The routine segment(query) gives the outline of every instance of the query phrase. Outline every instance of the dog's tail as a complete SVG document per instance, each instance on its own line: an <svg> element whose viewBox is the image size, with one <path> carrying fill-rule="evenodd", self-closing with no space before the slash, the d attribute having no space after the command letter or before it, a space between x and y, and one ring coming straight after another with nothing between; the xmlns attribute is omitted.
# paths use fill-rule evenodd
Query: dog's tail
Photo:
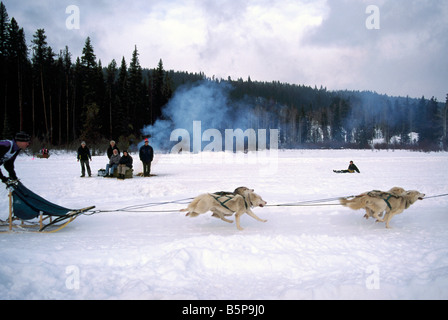
<svg viewBox="0 0 448 320"><path fill-rule="evenodd" d="M339 200L341 205L348 207L354 210L358 210L364 208L365 208L366 202L363 196L359 197L355 197L351 199L347 198L340 198Z"/></svg>
<svg viewBox="0 0 448 320"><path fill-rule="evenodd" d="M199 216L199 214L193 211L192 213L187 207L187 209L183 209L179 211L182 212L186 212L188 213L184 216L188 217L192 217L193 218Z"/></svg>
<svg viewBox="0 0 448 320"><path fill-rule="evenodd" d="M187 208L180 210L180 212L187 212L186 216L193 217L197 217L198 215L198 214L194 212L196 206L199 202L201 199L198 197L197 197L189 204Z"/></svg>

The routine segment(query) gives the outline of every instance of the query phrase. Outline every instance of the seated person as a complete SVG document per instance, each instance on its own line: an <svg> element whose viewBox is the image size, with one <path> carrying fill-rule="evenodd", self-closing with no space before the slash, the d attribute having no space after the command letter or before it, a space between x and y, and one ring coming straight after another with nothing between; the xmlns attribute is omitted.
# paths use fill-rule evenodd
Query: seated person
<svg viewBox="0 0 448 320"><path fill-rule="evenodd" d="M110 158L109 164L107 164L106 169L106 173L105 177L112 177L114 174L115 169L118 167L119 163L121 158L117 149L115 149L114 148L113 153Z"/></svg>
<svg viewBox="0 0 448 320"><path fill-rule="evenodd" d="M347 170L332 170L336 173L353 173L355 172L360 173L359 169L358 168L353 162L354 161L350 161L350 162L349 166Z"/></svg>
<svg viewBox="0 0 448 320"><path fill-rule="evenodd" d="M42 156L44 157L48 157L49 155L49 150L47 148L43 148L41 151Z"/></svg>
<svg viewBox="0 0 448 320"><path fill-rule="evenodd" d="M119 162L118 169L118 179L125 179L125 175L127 170L130 169L132 169L133 165L133 158L129 155L127 151L123 151L123 155L120 160Z"/></svg>

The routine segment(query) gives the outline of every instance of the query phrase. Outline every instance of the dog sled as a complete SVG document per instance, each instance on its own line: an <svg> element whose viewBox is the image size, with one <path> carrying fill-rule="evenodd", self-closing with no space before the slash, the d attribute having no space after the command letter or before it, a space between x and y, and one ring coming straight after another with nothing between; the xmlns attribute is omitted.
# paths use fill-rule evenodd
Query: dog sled
<svg viewBox="0 0 448 320"><path fill-rule="evenodd" d="M94 206L76 210L70 209L51 203L28 189L19 181L8 185L9 193L9 217L7 221L0 221L0 233L11 232L24 232L53 233L59 231L65 228L79 216L95 208Z"/></svg>

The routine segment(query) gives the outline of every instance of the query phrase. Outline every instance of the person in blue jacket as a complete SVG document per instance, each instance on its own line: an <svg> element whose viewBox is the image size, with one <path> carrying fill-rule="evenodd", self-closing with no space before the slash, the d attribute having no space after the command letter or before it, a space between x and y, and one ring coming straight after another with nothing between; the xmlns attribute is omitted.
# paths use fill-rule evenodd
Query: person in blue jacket
<svg viewBox="0 0 448 320"><path fill-rule="evenodd" d="M5 177L0 169L0 178L3 183L8 184L14 181L18 180L14 167L14 163L21 150L25 150L29 146L30 142L30 137L27 133L23 132L18 132L13 140L4 140L0 141L0 166L4 165L3 166L5 170L9 172L9 178Z"/></svg>
<svg viewBox="0 0 448 320"><path fill-rule="evenodd" d="M150 176L151 166L154 156L154 152L152 147L149 144L149 139L146 138L145 141L144 145L140 148L139 155L141 162L142 160L143 166L143 175L144 177L148 177Z"/></svg>

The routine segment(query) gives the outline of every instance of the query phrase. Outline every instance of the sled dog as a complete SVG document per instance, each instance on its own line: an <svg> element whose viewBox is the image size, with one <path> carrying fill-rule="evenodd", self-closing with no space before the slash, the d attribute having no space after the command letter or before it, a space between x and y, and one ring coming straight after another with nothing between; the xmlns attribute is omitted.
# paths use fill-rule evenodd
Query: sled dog
<svg viewBox="0 0 448 320"><path fill-rule="evenodd" d="M425 194L413 190L407 191L399 187L395 187L386 192L375 190L361 194L351 199L347 198L341 198L340 203L344 206L346 206L354 210L365 209L367 213L363 216L367 219L371 217L375 218L377 222L386 222L386 228L390 228L389 222L396 214L400 214L406 209L407 209L418 200L423 200ZM386 212L383 218L383 212Z"/></svg>
<svg viewBox="0 0 448 320"><path fill-rule="evenodd" d="M236 225L238 230L243 230L240 224L240 217L245 213L260 222L268 222L265 220L261 219L252 212L251 208L259 206L260 207L264 207L267 203L251 189L244 187L239 187L233 192L220 192L204 194L197 197L190 203L186 209L181 210L181 212L187 212L186 216L192 217L196 217L209 211L213 212L212 216L229 223L233 223L233 221L226 218L228 216L232 216L235 212L235 217Z"/></svg>

